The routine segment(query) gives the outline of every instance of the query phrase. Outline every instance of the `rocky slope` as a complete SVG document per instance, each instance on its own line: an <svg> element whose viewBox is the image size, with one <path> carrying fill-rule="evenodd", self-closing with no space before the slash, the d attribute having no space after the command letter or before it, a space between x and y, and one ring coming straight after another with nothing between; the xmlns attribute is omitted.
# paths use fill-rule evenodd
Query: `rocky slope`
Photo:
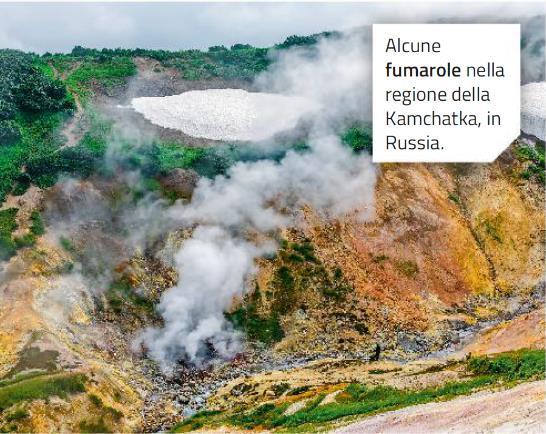
<svg viewBox="0 0 546 434"><path fill-rule="evenodd" d="M3 266L0 276L0 415L2 430L44 432L157 430L170 427L194 409L204 408L207 397L209 408L231 408L243 404L252 408L277 398L280 383L304 391L294 395L292 412L321 392L332 399L350 382L399 387L434 386L466 376L459 364L436 370L430 367L447 365L445 360L422 360L426 356L459 350L454 357L542 346L544 324L540 314L543 305L544 243L544 185L520 176L529 163L517 153L523 143L515 142L495 163L484 165L379 165L374 208L365 224L352 216L328 222L310 207L302 209L299 228L285 228L278 236L282 248L274 258L260 258L252 292L242 300L235 300L228 316L249 335L245 352L231 362L202 371L183 366L173 377L165 377L154 364L133 348L133 337L147 325L161 323L152 309L163 291L179 278L161 254L183 243L187 233L176 230L138 255L125 256L123 228L116 227L124 193L119 186L96 175L70 184L70 189L59 186L44 190L33 187L21 196L8 196L1 209L17 208L18 237L30 233L32 211L39 210L46 216L46 229L33 246L24 247ZM172 131L163 131L114 107L129 96L166 94L213 84L183 80L175 69L163 68L150 59L138 58L136 79L115 91L96 86L92 103L119 125L139 126L150 136L203 146L214 146L215 142L191 139ZM94 293L79 274L81 264L101 271L106 266L116 286L106 283ZM71 230L58 225L55 219L66 220L91 200L104 207ZM171 184L180 178L184 198L190 196L194 181L189 186L186 175L170 177ZM476 331L493 325L468 347L460 348ZM83 114L80 127L85 129L92 121ZM394 423L381 418L382 429ZM235 85L223 80L216 87Z"/></svg>

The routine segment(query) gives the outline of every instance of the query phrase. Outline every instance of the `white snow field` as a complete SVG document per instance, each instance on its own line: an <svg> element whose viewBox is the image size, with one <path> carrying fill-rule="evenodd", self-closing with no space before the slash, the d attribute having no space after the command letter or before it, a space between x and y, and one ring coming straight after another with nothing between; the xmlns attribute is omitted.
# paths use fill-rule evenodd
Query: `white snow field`
<svg viewBox="0 0 546 434"><path fill-rule="evenodd" d="M240 89L206 89L208 90L190 91L177 95L162 97L146 97L134 98L130 105L152 123L163 127L179 130L190 136L215 140L223 140L258 141L267 139L280 132L294 128L301 117L319 109L321 105L304 97L286 96L277 94L250 92Z"/></svg>
<svg viewBox="0 0 546 434"><path fill-rule="evenodd" d="M542 140L546 140L546 82L537 82L522 86L521 91L521 98L522 102L521 109L521 128L523 132L533 135Z"/></svg>

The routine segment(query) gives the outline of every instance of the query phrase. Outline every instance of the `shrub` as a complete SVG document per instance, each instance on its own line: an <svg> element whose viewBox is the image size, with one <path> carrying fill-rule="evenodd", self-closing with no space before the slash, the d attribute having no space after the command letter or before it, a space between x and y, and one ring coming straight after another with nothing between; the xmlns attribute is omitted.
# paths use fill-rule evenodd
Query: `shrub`
<svg viewBox="0 0 546 434"><path fill-rule="evenodd" d="M363 127L354 127L350 128L346 131L342 137L342 142L346 145L350 147L354 152L359 153L363 151L370 153L372 153L372 135L370 126L365 126Z"/></svg>
<svg viewBox="0 0 546 434"><path fill-rule="evenodd" d="M17 125L13 120L0 120L0 146L8 146L18 142L21 138L21 134Z"/></svg>
<svg viewBox="0 0 546 434"><path fill-rule="evenodd" d="M544 350L525 350L523 351L516 351L493 356L471 357L468 362L468 369L474 373L482 375L487 374L499 375L509 380L525 380L536 376L543 375L546 369Z"/></svg>
<svg viewBox="0 0 546 434"><path fill-rule="evenodd" d="M40 212L35 210L31 212L31 219L32 223L30 229L31 233L37 236L43 235L45 233L45 229L43 223Z"/></svg>
<svg viewBox="0 0 546 434"><path fill-rule="evenodd" d="M15 237L14 241L17 248L19 248L30 247L34 245L36 241L36 237L33 233L29 233L19 237Z"/></svg>

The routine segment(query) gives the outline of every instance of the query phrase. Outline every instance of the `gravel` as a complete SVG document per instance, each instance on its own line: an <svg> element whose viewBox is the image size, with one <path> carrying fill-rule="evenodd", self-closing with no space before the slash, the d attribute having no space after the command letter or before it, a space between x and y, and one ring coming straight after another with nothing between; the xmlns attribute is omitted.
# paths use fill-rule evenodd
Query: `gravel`
<svg viewBox="0 0 546 434"><path fill-rule="evenodd" d="M131 102L131 107L154 124L167 128L179 130L190 136L215 140L230 141L256 141L268 139L276 133L293 129L300 118L312 113L320 108L319 104L306 98L266 93L250 92L240 89L206 89L208 90L190 91L177 95L162 97L146 97L134 98Z"/></svg>

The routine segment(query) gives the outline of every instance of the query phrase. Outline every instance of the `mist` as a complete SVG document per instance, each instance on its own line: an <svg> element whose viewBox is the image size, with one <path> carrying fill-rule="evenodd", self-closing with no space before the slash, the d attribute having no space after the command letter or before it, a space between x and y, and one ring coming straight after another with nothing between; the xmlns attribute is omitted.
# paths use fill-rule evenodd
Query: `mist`
<svg viewBox="0 0 546 434"><path fill-rule="evenodd" d="M181 226L193 228L192 235L175 255L175 265L180 277L178 284L163 293L157 309L164 321L164 327L147 329L137 341L167 371L181 359L201 367L213 358L230 358L240 349L241 337L224 317L224 312L250 289L257 258L276 249L273 239L276 232L286 226L298 226L302 207L309 206L326 219L351 218L364 221L373 215L373 202L376 172L369 155L357 154L340 142L338 131L341 124L365 120L369 115L365 98L370 69L364 53L368 46L367 40L361 32L322 41L310 51L297 48L276 54L272 68L257 78L255 85L258 89L287 95L307 97L327 107L311 121L307 152L290 151L279 161L240 162L231 167L226 174L213 179L201 178L195 189L190 203L177 203L165 211L167 221L177 221ZM269 242L258 244L255 240L255 233L266 235Z"/></svg>

